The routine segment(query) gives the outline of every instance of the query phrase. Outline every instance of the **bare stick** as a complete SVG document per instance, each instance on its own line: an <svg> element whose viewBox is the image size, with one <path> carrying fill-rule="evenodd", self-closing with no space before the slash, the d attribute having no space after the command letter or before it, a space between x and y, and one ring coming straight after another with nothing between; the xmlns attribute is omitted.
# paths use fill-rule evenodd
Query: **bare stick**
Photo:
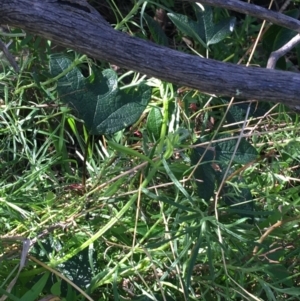
<svg viewBox="0 0 300 301"><path fill-rule="evenodd" d="M2 51L7 60L11 65L15 71L16 72L18 73L19 71L19 67L16 62L14 58L10 53L8 50L6 45L0 40L0 48Z"/></svg>
<svg viewBox="0 0 300 301"><path fill-rule="evenodd" d="M268 58L267 68L274 69L279 58L283 56L297 45L300 43L300 34L298 34L287 43L283 46L277 50L272 52L270 55L269 60Z"/></svg>
<svg viewBox="0 0 300 301"><path fill-rule="evenodd" d="M184 0L190 2L201 2L201 4L206 4L212 6L225 8L234 11L253 16L258 18L296 31L300 34L300 21L294 18L285 15L281 13L276 12L251 4L245 3L241 1L237 0L200 0L202 1L196 0Z"/></svg>
<svg viewBox="0 0 300 301"><path fill-rule="evenodd" d="M183 86L194 88L203 92L216 95L268 101L279 102L293 106L300 106L300 96L299 92L300 80L300 75L296 73L253 67L238 66L233 64L225 63L179 52L144 40L132 37L127 34L115 30L97 13L84 6L82 9L64 4L55 0L2 0L0 7L0 14L1 22L23 29L53 41L57 44L77 51L86 54L99 60L104 60L121 67L140 72L144 74ZM235 4L239 5L240 1L213 0L214 4L218 2ZM300 21L284 16L294 21L300 31Z"/></svg>
<svg viewBox="0 0 300 301"><path fill-rule="evenodd" d="M285 10L288 6L290 4L291 0L286 0L285 2L281 7L279 11L280 12L286 11Z"/></svg>

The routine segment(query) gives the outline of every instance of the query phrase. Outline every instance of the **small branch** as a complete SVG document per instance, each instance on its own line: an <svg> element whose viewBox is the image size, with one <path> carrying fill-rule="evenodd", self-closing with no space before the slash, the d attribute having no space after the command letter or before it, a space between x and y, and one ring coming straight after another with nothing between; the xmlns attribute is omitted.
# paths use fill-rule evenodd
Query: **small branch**
<svg viewBox="0 0 300 301"><path fill-rule="evenodd" d="M276 229L282 226L287 223L297 221L299 220L300 216L296 216L296 217L289 218L285 220L281 220L276 222L276 223L270 226L260 238L257 243L260 244L262 244L265 239ZM256 255L258 251L260 246L258 244L253 250L253 255Z"/></svg>
<svg viewBox="0 0 300 301"><path fill-rule="evenodd" d="M21 28L27 31L53 41L57 44L85 54L96 59L109 62L118 66L146 74L149 77L153 77L182 86L193 88L205 93L221 96L237 97L244 99L279 102L292 106L300 106L300 97L299 93L300 75L295 73L262 68L239 66L210 59L205 59L194 55L190 55L140 39L132 37L122 32L115 30L96 12L91 9L81 9L68 5L61 5L61 1L51 0L2 0L0 7L1 22L11 26ZM264 12L256 17L263 17L267 20L289 28L300 30L300 24L298 20L251 5L247 4L245 12L252 7L256 13L258 9ZM205 4L224 7L239 10L232 7L236 5L238 9L241 4L246 5L242 1L224 0L202 0Z"/></svg>
<svg viewBox="0 0 300 301"><path fill-rule="evenodd" d="M7 47L10 45L6 46L0 39L0 48L2 51L7 60L11 65L15 71L16 72L18 73L20 69L19 68L19 67L16 62L14 58L10 53Z"/></svg>
<svg viewBox="0 0 300 301"><path fill-rule="evenodd" d="M297 45L300 43L300 34L298 34L283 46L277 50L271 53L267 63L267 67L265 68L274 69L279 58L283 56Z"/></svg>
<svg viewBox="0 0 300 301"><path fill-rule="evenodd" d="M285 11L289 4L290 4L291 0L286 0L285 2L281 7L279 11L280 12L281 12Z"/></svg>
<svg viewBox="0 0 300 301"><path fill-rule="evenodd" d="M227 9L256 17L257 18L282 26L289 29L294 30L300 33L300 21L294 18L288 16L281 13L276 12L251 4L246 3L241 1L233 0L201 0L201 4L204 4L216 7L219 7ZM183 0L190 2L198 2L198 0Z"/></svg>

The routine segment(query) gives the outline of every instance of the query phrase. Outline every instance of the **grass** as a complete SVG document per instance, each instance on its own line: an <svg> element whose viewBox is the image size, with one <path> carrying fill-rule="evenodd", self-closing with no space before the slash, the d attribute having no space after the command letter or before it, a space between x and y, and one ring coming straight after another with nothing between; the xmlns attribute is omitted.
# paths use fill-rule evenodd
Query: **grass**
<svg viewBox="0 0 300 301"><path fill-rule="evenodd" d="M144 81L152 87L151 101L138 122L131 127L111 135L90 137L82 121L73 110L61 102L54 82L48 74L49 55L55 51L55 46L41 39L29 36L14 38L10 49L19 59L20 73L16 74L7 66L2 66L0 78L0 152L1 183L0 188L0 292L6 300L42 300L50 295L58 296L63 300L172 300L298 300L299 292L299 179L299 116L280 105L258 104L257 108L262 114L251 114L242 122L248 143L257 151L257 158L247 163L234 163L225 186L227 192L206 200L198 194L193 165L190 159L196 141L200 136L204 150L223 140L236 141L241 132L241 126L234 125L223 118L228 105L200 93L148 78ZM238 62L242 49L249 44L238 28L234 36L215 45L210 56L220 61L232 55L231 61ZM234 203L226 204L227 197L238 195L247 188L255 205L255 211L248 212L251 218ZM120 71L120 87L136 83L140 75ZM111 7L120 20L118 24L129 31L132 25L130 15L125 18L111 2ZM67 51L85 71L92 64L89 59ZM246 27L254 29L255 20L247 19ZM138 25L138 5L129 9L136 16ZM222 58L221 46L227 43L226 52ZM94 62L101 69L107 68L106 64ZM214 168L218 170L222 162L215 162ZM207 162L204 154L200 164ZM16 28L11 33L20 33ZM220 134L229 134L226 139Z"/></svg>

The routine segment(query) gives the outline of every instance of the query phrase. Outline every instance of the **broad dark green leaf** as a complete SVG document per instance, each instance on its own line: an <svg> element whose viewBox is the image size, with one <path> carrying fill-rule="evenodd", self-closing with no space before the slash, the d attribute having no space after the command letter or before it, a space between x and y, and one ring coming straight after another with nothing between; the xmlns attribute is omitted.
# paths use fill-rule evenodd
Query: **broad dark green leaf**
<svg viewBox="0 0 300 301"><path fill-rule="evenodd" d="M258 154L256 150L246 139L242 138L240 141L238 148L233 159L233 163L242 164L246 164L256 159ZM225 164L231 160L233 154L238 140L236 139L231 139L229 140L221 141L217 143L215 148L216 154L216 161ZM227 135L223 135L218 137L218 138L222 138L231 137Z"/></svg>
<svg viewBox="0 0 300 301"><path fill-rule="evenodd" d="M173 23L175 24L178 29L186 35L194 39L201 44L206 48L207 48L206 44L202 38L203 34L199 31L199 26L196 21L191 20L184 15L172 13L168 13L168 16Z"/></svg>
<svg viewBox="0 0 300 301"><path fill-rule="evenodd" d="M58 265L57 268L61 273L82 289L86 289L90 285L93 274L93 268L96 273L100 271L97 264L97 254L93 249L92 254L89 254L90 250L86 248L70 259L63 263ZM48 261L49 255L50 254L56 253L58 249L62 249L62 244L59 240L55 239L54 240L51 236L46 239L35 245L31 251L38 259L44 262ZM43 287L44 291L48 292L52 289L54 284L57 283L55 277L48 277L46 282ZM68 284L63 280L56 285L61 287L56 287L57 290L60 289L63 296L66 296L67 293L72 293L68 291ZM38 275L32 279L32 283L38 283L40 280L42 276ZM28 300L34 300L32 299L25 299Z"/></svg>
<svg viewBox="0 0 300 301"><path fill-rule="evenodd" d="M146 126L148 131L148 134L151 139L154 138L157 140L159 139L161 133L161 129L163 120L163 117L160 108L157 107L153 107L150 111L148 115L147 120Z"/></svg>
<svg viewBox="0 0 300 301"><path fill-rule="evenodd" d="M259 106L252 104L250 106L250 110L249 107L249 103L247 103L238 101L236 102L232 102L234 103L230 106L229 110L226 115L226 119L227 123L231 124L235 124L230 127L231 128L242 128L243 125L242 120L243 122L249 108L249 116L254 117L261 117L265 114L267 113L268 109L265 109L263 106L259 105ZM223 97L218 99L224 104L229 104L230 100L230 98Z"/></svg>
<svg viewBox="0 0 300 301"><path fill-rule="evenodd" d="M58 80L57 85L58 92L62 100L73 107L77 112L79 117L83 119L90 134L112 134L127 127L136 122L146 107L151 97L151 90L148 86L141 84L137 87L124 90L118 89L117 75L113 70L109 69L102 72L96 69L91 77L85 78L76 66L72 70ZM70 59L61 55L52 55L50 61L50 71L53 77L60 74L73 63Z"/></svg>
<svg viewBox="0 0 300 301"><path fill-rule="evenodd" d="M293 37L297 34L296 32L282 27L278 25L272 25L266 32L263 36L262 41L262 45L268 56L272 51L273 51L278 49L284 45ZM300 14L300 10L298 9L295 9L285 12L286 15L296 19L298 19ZM280 68L285 69L285 64L286 64L284 59L282 59ZM277 67L280 63L279 61L277 63Z"/></svg>
<svg viewBox="0 0 300 301"><path fill-rule="evenodd" d="M199 196L207 201L212 197L214 193L216 176L215 171L212 166L214 158L214 154L212 150L208 150L203 157L202 161L196 169L194 175L195 178ZM192 165L196 165L199 161L203 154L206 148L198 147L192 151L191 157L191 161ZM196 142L196 144L198 143L200 142Z"/></svg>
<svg viewBox="0 0 300 301"><path fill-rule="evenodd" d="M166 35L159 24L152 18L146 14L144 14L144 17L146 21L150 31L152 37L157 44L164 46L168 46L168 39Z"/></svg>
<svg viewBox="0 0 300 301"><path fill-rule="evenodd" d="M243 187L239 187L239 189L235 189L231 185L227 184L225 184L221 192L222 198L222 199L227 206L230 206L229 209L230 212L237 214L242 217L250 217L253 221L254 217L254 213L253 215L254 207L253 198L250 189L246 187L243 181L239 180L237 184Z"/></svg>
<svg viewBox="0 0 300 301"><path fill-rule="evenodd" d="M50 273L49 272L45 272L39 279L21 298L20 301L36 300L37 297L42 293L50 275Z"/></svg>
<svg viewBox="0 0 300 301"><path fill-rule="evenodd" d="M211 7L207 6L204 7L204 10L202 10L197 6L195 6L195 10L197 19L197 26L198 24L197 32L202 38L208 47L209 44L210 43L208 43L214 34L214 27L212 9Z"/></svg>
<svg viewBox="0 0 300 301"><path fill-rule="evenodd" d="M215 25L213 34L207 42L207 45L217 44L231 34L231 32L233 32L235 25L236 19L234 18L226 18Z"/></svg>
<svg viewBox="0 0 300 301"><path fill-rule="evenodd" d="M229 162L234 152L237 141L236 139L221 141L214 144L215 150L216 151L208 150L204 156L200 165L196 169L194 174L199 196L203 198L207 201L213 196L216 182L219 186L220 185ZM244 217L253 217L253 202L250 190L244 182L239 178L239 182L232 186L227 184L223 187L222 192L223 201L231 207L231 211L239 214ZM244 139L242 139L235 155L233 159L233 163L242 164L246 164L256 159L257 153L254 147L249 142ZM191 162L195 166L202 156L206 148L196 147L191 154ZM230 168L228 176L234 171ZM228 136L223 135L217 138L224 138ZM238 186L240 187L238 189L234 188Z"/></svg>
<svg viewBox="0 0 300 301"><path fill-rule="evenodd" d="M267 269L266 271L270 277L273 282L279 282L287 286L287 287L291 287L293 286L293 282L290 276L291 276L290 272L288 271L286 267L281 264L270 264L272 265L267 265ZM278 262L280 260L279 256L273 256L280 252L284 257L284 250L279 250L275 252L273 252L267 257L270 259Z"/></svg>
<svg viewBox="0 0 300 301"><path fill-rule="evenodd" d="M206 48L210 45L215 44L221 41L229 35L233 31L235 24L235 18L229 18L222 20L218 23L214 25L213 18L213 13L212 8L208 6L204 6L204 11L195 5L195 10L197 21L194 21L187 17L188 16L172 13L167 14L171 20L177 27L181 31L186 35L194 39L201 44Z"/></svg>

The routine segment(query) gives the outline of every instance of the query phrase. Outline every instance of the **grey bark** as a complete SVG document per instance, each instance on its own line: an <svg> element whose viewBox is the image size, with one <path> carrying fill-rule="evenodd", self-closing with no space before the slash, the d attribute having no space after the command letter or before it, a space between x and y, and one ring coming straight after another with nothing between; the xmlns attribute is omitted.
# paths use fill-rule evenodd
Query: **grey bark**
<svg viewBox="0 0 300 301"><path fill-rule="evenodd" d="M54 41L58 44L75 50L100 60L104 60L124 68L134 70L172 83L197 89L203 92L218 95L265 101L281 102L294 107L300 106L300 74L260 68L238 66L186 54L133 37L115 30L88 4L80 0L1 0L0 13L1 23L20 28L32 33Z"/></svg>
<svg viewBox="0 0 300 301"><path fill-rule="evenodd" d="M185 0L191 2L201 2L201 4L225 8L231 10L256 17L256 18L263 19L267 21L296 31L300 33L300 21L296 19L280 13L274 12L256 5L246 3L239 0L200 0L202 1L194 0Z"/></svg>

